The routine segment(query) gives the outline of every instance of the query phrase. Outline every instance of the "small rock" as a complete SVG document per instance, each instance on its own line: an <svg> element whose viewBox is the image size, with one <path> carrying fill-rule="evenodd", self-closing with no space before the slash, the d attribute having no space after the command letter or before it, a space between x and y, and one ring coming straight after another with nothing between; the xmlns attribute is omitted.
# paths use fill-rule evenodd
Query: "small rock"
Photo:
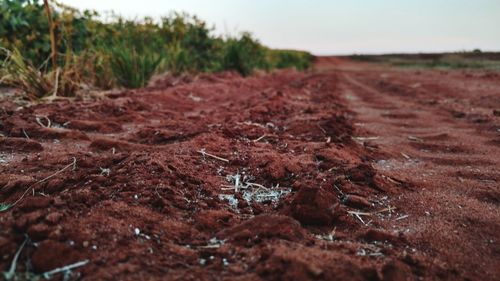
<svg viewBox="0 0 500 281"><path fill-rule="evenodd" d="M318 188L303 187L296 194L291 204L291 211L293 217L303 224L308 225L330 225L333 221L337 214L336 213L339 207L339 201L335 194L326 191L322 189Z"/></svg>

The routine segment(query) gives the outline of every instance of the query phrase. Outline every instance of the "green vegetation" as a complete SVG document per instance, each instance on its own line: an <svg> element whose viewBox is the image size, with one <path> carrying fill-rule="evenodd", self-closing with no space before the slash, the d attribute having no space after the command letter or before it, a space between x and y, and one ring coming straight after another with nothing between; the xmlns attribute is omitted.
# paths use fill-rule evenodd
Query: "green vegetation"
<svg viewBox="0 0 500 281"><path fill-rule="evenodd" d="M161 56L151 52L139 52L133 47L129 47L126 45L118 45L109 49L109 59L112 73L116 79L119 85L129 88L136 88L143 87L154 73L162 59Z"/></svg>
<svg viewBox="0 0 500 281"><path fill-rule="evenodd" d="M378 55L355 55L350 58L361 61L389 64L400 67L417 68L455 69L477 69L500 70L500 53L482 52L479 50L475 50L471 52L463 52L439 54L400 54Z"/></svg>
<svg viewBox="0 0 500 281"><path fill-rule="evenodd" d="M27 94L30 99L34 99L41 98L52 91L54 87L52 84L51 73L44 74L36 68L28 61L26 61L19 51L15 48L13 52L4 49L5 55L6 57L3 66L2 73L3 73L1 82L23 90Z"/></svg>
<svg viewBox="0 0 500 281"><path fill-rule="evenodd" d="M287 68L294 67L300 70L304 70L310 68L313 60L313 56L307 52L291 50L268 50L268 60L271 64L271 68Z"/></svg>
<svg viewBox="0 0 500 281"><path fill-rule="evenodd" d="M234 70L237 71L243 75L249 75L254 68L265 69L269 68L268 60L266 62L266 51L257 41L253 40L249 33L245 33L240 39L232 38L228 39L225 45L222 58L222 69Z"/></svg>
<svg viewBox="0 0 500 281"><path fill-rule="evenodd" d="M256 69L268 70L276 68L295 68L301 70L307 69L310 65L313 57L309 53L295 51L267 49L248 33L225 38L213 35L212 29L203 21L194 16L185 14L173 13L156 21L150 18L138 20L129 20L113 14L107 21L102 21L99 14L93 11L80 11L53 1L21 0L0 0L0 58L2 65L0 72L0 83L22 89L28 98L35 100L49 96L73 96L82 88L108 89L114 87L136 88L146 86L153 74L167 72L177 75L182 73L215 72L230 70L238 71L241 75L249 75Z"/></svg>

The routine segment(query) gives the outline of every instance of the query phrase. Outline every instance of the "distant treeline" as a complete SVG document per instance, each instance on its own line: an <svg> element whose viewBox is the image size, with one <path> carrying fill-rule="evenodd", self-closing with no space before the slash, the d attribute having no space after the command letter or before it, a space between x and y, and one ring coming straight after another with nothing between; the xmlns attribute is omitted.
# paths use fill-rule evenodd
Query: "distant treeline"
<svg viewBox="0 0 500 281"><path fill-rule="evenodd" d="M362 55L355 55L349 56L349 58L360 61L380 63L387 63L393 65L407 67L441 68L455 69L468 68L500 70L500 52L483 52L478 49L470 52L431 53L405 54Z"/></svg>

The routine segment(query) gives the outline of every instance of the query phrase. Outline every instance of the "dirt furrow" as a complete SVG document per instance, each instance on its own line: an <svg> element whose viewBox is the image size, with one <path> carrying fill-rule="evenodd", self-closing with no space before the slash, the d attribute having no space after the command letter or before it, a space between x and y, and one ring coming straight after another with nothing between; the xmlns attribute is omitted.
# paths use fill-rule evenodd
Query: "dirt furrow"
<svg viewBox="0 0 500 281"><path fill-rule="evenodd" d="M232 73L195 76L175 86L158 83L150 88L109 94L100 99L74 102L61 101L18 109L11 103L3 102L0 118L0 202L13 203L26 192L21 201L0 214L0 266L7 270L21 244L27 242L19 257L18 273L32 276L80 261L89 262L71 272L73 277L92 280L336 280L493 279L497 276L499 216L498 209L498 118L488 115L492 105L464 94L467 84L462 85L457 96L429 72L418 74L363 65L335 58L319 59L314 70L305 73L284 71L244 78ZM445 94L435 95L436 88Z"/></svg>

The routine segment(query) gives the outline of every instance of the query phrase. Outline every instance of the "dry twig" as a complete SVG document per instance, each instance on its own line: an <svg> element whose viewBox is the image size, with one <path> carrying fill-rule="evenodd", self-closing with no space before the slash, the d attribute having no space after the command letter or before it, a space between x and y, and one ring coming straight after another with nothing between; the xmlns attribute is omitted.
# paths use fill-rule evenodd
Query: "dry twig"
<svg viewBox="0 0 500 281"><path fill-rule="evenodd" d="M367 225L361 217L362 216L371 216L371 214L369 213L360 212L352 211L348 211L348 213L353 215L357 218L365 225Z"/></svg>
<svg viewBox="0 0 500 281"><path fill-rule="evenodd" d="M48 117L44 115L40 116L37 115L36 118L36 122L41 126L46 128L50 128L51 126L51 121ZM46 120L47 122L47 124L45 124L42 122L42 118Z"/></svg>
<svg viewBox="0 0 500 281"><path fill-rule="evenodd" d="M405 219L409 217L409 215L403 215L395 219L397 221Z"/></svg>
<svg viewBox="0 0 500 281"><path fill-rule="evenodd" d="M22 130L22 131L24 135L27 139L30 139L29 135L27 133L23 127Z"/></svg>
<svg viewBox="0 0 500 281"><path fill-rule="evenodd" d="M408 139L412 141L423 142L423 139L413 136L412 137L411 135L407 137Z"/></svg>
<svg viewBox="0 0 500 281"><path fill-rule="evenodd" d="M373 137L352 137L353 140L358 141L362 141L360 142L364 141L371 140L376 140L380 138L379 136L375 136Z"/></svg>
<svg viewBox="0 0 500 281"><path fill-rule="evenodd" d="M254 142L258 142L268 136L265 134L263 135L258 138L252 141Z"/></svg>
<svg viewBox="0 0 500 281"><path fill-rule="evenodd" d="M43 273L42 276L46 279L50 279L54 276L52 275L63 272L68 272L75 268L80 267L85 265L90 261L88 260L83 260L63 267L57 268L53 270Z"/></svg>
<svg viewBox="0 0 500 281"><path fill-rule="evenodd" d="M8 272L5 272L3 273L5 280L11 280L14 278L16 270L17 265L17 261L21 252L23 249L28 240L28 238L26 238L17 251L11 263L11 265Z"/></svg>
<svg viewBox="0 0 500 281"><path fill-rule="evenodd" d="M386 212L390 212L390 213L395 210L396 210L396 207L389 206L389 207L373 212L372 213L372 214L376 214Z"/></svg>
<svg viewBox="0 0 500 281"><path fill-rule="evenodd" d="M201 153L204 157L207 156L208 156L215 159L228 163L229 161L229 160L212 154L206 152L205 149L202 149L197 152Z"/></svg>

